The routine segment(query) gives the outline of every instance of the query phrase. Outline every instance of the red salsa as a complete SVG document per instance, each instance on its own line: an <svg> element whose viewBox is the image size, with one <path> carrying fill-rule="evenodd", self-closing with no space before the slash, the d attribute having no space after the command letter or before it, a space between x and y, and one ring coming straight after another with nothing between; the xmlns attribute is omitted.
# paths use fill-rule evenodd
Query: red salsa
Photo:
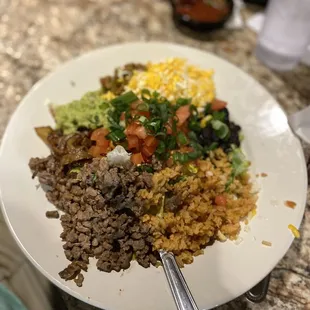
<svg viewBox="0 0 310 310"><path fill-rule="evenodd" d="M189 19L193 21L204 23L214 22L218 22L222 20L226 17L229 12L229 6L226 0L178 0L176 6L176 13L185 16Z"/></svg>

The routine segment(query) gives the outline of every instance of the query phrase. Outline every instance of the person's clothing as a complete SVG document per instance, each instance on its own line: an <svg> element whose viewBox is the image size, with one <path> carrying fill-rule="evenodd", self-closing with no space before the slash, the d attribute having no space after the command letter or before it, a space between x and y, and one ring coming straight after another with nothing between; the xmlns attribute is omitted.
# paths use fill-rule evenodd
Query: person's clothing
<svg viewBox="0 0 310 310"><path fill-rule="evenodd" d="M49 281L35 269L20 250L12 236L3 218L3 216L0 211L0 280L3 297L0 296L0 300L1 302L1 298L7 298L8 302L13 302L12 297L13 295L8 292L10 291L18 297L21 301L20 306L24 305L24 308L16 308L16 301L11 308L1 308L2 304L0 303L0 310L8 310L6 309L15 310L23 309L32 310L53 310L50 300L51 298L51 285ZM4 291L4 286L8 291Z"/></svg>
<svg viewBox="0 0 310 310"><path fill-rule="evenodd" d="M11 292L2 284L0 284L0 310L27 310L25 307L17 297Z"/></svg>

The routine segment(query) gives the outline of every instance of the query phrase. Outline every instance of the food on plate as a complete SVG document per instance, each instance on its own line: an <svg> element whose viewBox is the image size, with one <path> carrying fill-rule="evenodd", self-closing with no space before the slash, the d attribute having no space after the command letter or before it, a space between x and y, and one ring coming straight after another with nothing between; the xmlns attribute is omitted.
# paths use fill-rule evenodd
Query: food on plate
<svg viewBox="0 0 310 310"><path fill-rule="evenodd" d="M96 129L100 126L108 126L107 118L107 111L109 107L109 103L102 100L102 96L101 92L96 91L87 93L79 100L75 100L65 105L51 106L51 110L56 122L56 126L61 129L64 134L68 134L76 132L80 128Z"/></svg>
<svg viewBox="0 0 310 310"><path fill-rule="evenodd" d="M63 230L61 234L65 255L71 264L58 274L65 280L73 280L81 287L84 279L82 272L87 270L90 259L95 258L98 270L110 272L129 268L132 260L144 267L159 265L158 249L163 249L174 252L181 267L192 262L194 256L202 254L206 246L218 241L238 239L241 221L246 221L255 214L257 196L253 191L248 172L249 163L240 148L240 126L231 121L226 102L216 98L212 70L204 70L189 64L184 59L170 58L158 63L138 64L128 64L115 70L114 75L100 78L101 90L87 93L81 99L62 106L50 105L56 124L55 129L49 126L35 128L37 134L50 149L50 155L44 158L32 158L29 163L33 177L37 177L49 201L56 206L57 211L48 211L45 215L56 219L59 215Z"/></svg>
<svg viewBox="0 0 310 310"><path fill-rule="evenodd" d="M264 246L271 247L272 245L273 244L269 241L263 240L262 243Z"/></svg>
<svg viewBox="0 0 310 310"><path fill-rule="evenodd" d="M299 231L294 225L290 224L289 223L288 228L290 231L291 231L295 238L298 238L296 239L300 238L300 233Z"/></svg>
<svg viewBox="0 0 310 310"><path fill-rule="evenodd" d="M295 209L296 205L297 204L293 201L287 200L285 202L285 206L286 206L292 209Z"/></svg>

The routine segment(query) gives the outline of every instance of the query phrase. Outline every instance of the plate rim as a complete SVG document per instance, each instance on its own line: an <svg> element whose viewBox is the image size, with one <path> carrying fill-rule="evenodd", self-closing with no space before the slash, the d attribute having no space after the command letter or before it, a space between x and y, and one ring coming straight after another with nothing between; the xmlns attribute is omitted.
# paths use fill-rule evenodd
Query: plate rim
<svg viewBox="0 0 310 310"><path fill-rule="evenodd" d="M46 80L64 70L73 63L90 57L94 54L110 49L136 45L159 45L176 48L187 49L189 52L193 50L205 53L207 55L211 55L240 73L248 79L257 84L274 100L274 104L282 111L285 116L285 120L287 121L287 115L283 108L269 90L251 75L233 63L209 51L199 48L190 46L185 44L181 44L167 41L158 41L134 41L108 45L93 49L69 59L59 64L51 71L45 75L33 85L19 103L10 117L9 121L6 126L2 138L0 149L0 160L4 149L4 145L8 137L9 128L13 127L13 122L20 109L24 106L27 100ZM86 303L102 309L102 305L96 300L86 298L55 278L40 265L31 255L23 245L15 232L7 214L3 199L2 190L0 187L0 207L5 221L16 243L30 262L50 281L59 288L74 297ZM295 135L288 122L289 133L297 139L298 148L302 155L302 169L304 186L303 191L305 194L302 200L302 211L296 227L299 228L304 216L306 204L306 198L308 186L308 177L304 151L300 139ZM294 240L294 238L288 239L284 254L276 262L272 267L270 271L263 275L258 282L268 275L282 259L286 255ZM229 296L221 303L214 306L222 305L232 300ZM105 310L114 310L110 308L105 308ZM241 292L240 296L246 292Z"/></svg>

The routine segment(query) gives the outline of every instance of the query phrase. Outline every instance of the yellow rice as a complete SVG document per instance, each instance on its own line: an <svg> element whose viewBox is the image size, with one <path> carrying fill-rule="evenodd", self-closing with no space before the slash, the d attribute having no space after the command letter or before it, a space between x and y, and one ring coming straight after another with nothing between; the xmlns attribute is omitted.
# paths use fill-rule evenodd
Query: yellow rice
<svg viewBox="0 0 310 310"><path fill-rule="evenodd" d="M196 161L197 173L191 173L183 166L176 166L164 169L154 174L153 179L154 186L151 190L142 189L138 194L142 199L148 200L150 212L142 217L142 221L150 225L154 239L154 250L164 249L172 252L176 255L180 265L191 263L194 256L202 254L205 247L217 239L223 241L227 238L235 241L240 231L240 221L244 220L256 207L257 196L251 192L252 186L247 175L236 178L229 188L229 192L224 189L231 172L231 165L226 154L219 148L211 154L210 158ZM151 215L152 211L162 204L167 194L181 197L182 204L176 213L170 212L161 212L156 215ZM226 206L217 206L214 201L217 195L225 196L227 202ZM185 173L187 178L173 184L170 180L175 180Z"/></svg>

